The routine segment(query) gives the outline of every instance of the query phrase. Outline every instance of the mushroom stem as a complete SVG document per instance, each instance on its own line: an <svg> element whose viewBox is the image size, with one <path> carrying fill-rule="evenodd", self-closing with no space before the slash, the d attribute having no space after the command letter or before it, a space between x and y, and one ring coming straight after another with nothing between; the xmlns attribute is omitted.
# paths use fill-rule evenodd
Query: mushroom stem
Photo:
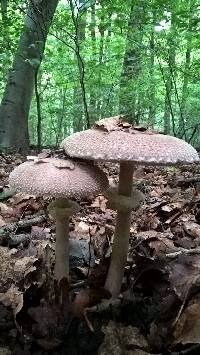
<svg viewBox="0 0 200 355"><path fill-rule="evenodd" d="M56 222L56 244L55 253L56 257L55 264L54 276L58 283L65 277L68 281L69 275L69 216L66 216L65 219L57 217Z"/></svg>
<svg viewBox="0 0 200 355"><path fill-rule="evenodd" d="M125 209L123 210L117 211L116 225L114 239L110 264L108 273L105 285L105 287L112 295L112 297L117 297L120 292L124 271L125 265L126 267L128 249L130 232L131 216L131 209ZM121 162L120 165L119 183L118 194L126 196L131 197L132 191L133 170L134 168L132 164L127 162Z"/></svg>
<svg viewBox="0 0 200 355"><path fill-rule="evenodd" d="M77 212L79 208L78 204L75 202L65 198L58 198L48 206L48 209L53 218L55 218L56 222L56 238L55 259L55 263L54 276L57 290L58 294L60 289L62 295L62 288L69 285L63 285L69 282L69 222L70 216ZM62 296L61 301L62 303Z"/></svg>

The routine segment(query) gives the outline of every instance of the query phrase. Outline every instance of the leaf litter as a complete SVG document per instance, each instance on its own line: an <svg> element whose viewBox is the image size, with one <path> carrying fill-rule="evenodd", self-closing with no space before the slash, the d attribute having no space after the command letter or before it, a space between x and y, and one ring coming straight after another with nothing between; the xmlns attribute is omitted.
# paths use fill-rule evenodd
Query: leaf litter
<svg viewBox="0 0 200 355"><path fill-rule="evenodd" d="M130 245L126 268L119 302L113 302L103 288L111 252L116 212L107 208L107 199L100 195L93 200L80 201L81 211L74 216L70 224L71 239L88 244L88 248L94 253L91 267L89 257L85 259L78 254L78 263L71 268L71 296L74 301L72 306L68 304L62 309L54 303L53 278L55 235L55 225L45 211L49 200L21 194L14 195L14 192L9 190L8 177L14 167L25 160L19 155L6 155L1 152L0 159L0 256L1 260L0 273L0 311L2 318L0 329L7 324L8 331L1 331L0 344L5 345L5 353L10 351L14 354L85 354L128 354L132 355L161 354L189 354L200 350L200 325L199 321L200 293L200 217L199 164L177 168L154 168L148 167L137 169L133 180L134 184L145 196L145 201L139 210L132 214ZM113 186L117 183L118 167L114 164L101 164L102 168L106 171ZM60 155L61 151L55 152L42 152L41 159L47 159L54 154ZM112 121L107 130L119 129L112 126ZM76 306L76 312L72 309Z"/></svg>

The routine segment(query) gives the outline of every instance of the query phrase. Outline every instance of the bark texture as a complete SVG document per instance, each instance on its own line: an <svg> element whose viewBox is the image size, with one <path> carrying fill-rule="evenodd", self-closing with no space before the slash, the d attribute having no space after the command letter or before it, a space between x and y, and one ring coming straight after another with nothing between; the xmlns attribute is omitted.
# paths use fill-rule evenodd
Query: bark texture
<svg viewBox="0 0 200 355"><path fill-rule="evenodd" d="M173 128L173 133L175 133L174 130L174 116L172 106L172 98L173 90L175 75L176 67L175 69L176 63L176 49L177 43L175 39L176 39L177 30L176 23L175 6L171 5L171 30L169 34L168 43L169 47L168 52L168 66L166 74L167 77L165 83L165 90L166 88L165 98L164 121L164 133L166 134L170 134L171 130L171 125Z"/></svg>
<svg viewBox="0 0 200 355"><path fill-rule="evenodd" d="M30 106L34 88L34 82L35 72L39 67L43 56L47 35L59 0L30 0L28 10L25 19L24 27L20 39L13 63L12 69L10 70L0 109L0 148L7 148L21 150L25 150L29 147L28 124L28 118Z"/></svg>
<svg viewBox="0 0 200 355"><path fill-rule="evenodd" d="M184 137L187 141L187 137L185 135L185 127L187 124L188 117L187 112L187 105L189 93L188 90L189 83L190 67L191 63L192 47L192 23L193 15L195 14L196 10L195 2L196 1L192 0L189 2L188 17L188 27L186 35L186 50L185 57L184 72L182 88L181 105L180 110L181 110L179 118L179 128L178 135L181 139L182 138Z"/></svg>
<svg viewBox="0 0 200 355"><path fill-rule="evenodd" d="M141 68L142 42L144 33L143 28L145 21L146 14L145 12L146 4L146 0L141 1L137 0L131 7L127 33L127 40L121 76L120 85L120 92L119 105L120 113L128 115L129 121L134 123L137 119L136 116L136 112L138 88L138 81Z"/></svg>

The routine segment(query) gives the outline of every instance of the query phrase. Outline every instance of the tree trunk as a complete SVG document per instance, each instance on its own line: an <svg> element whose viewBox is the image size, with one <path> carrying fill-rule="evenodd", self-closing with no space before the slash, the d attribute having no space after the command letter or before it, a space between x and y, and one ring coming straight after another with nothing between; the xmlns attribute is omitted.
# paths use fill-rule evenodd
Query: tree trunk
<svg viewBox="0 0 200 355"><path fill-rule="evenodd" d="M137 0L131 7L130 16L128 25L127 40L121 77L120 90L119 107L120 105L120 113L128 115L131 122L134 122L136 113L137 92L138 84L138 80L140 72L141 66L141 52L142 42L144 30L143 26L145 22L145 9L146 1Z"/></svg>
<svg viewBox="0 0 200 355"><path fill-rule="evenodd" d="M40 94L38 88L38 70L36 70L35 73L35 86L34 84L35 90L36 107L37 109L37 146L38 154L41 150L42 144L42 120L41 107Z"/></svg>
<svg viewBox="0 0 200 355"><path fill-rule="evenodd" d="M104 96L101 92L101 96L103 97L101 111L101 117L111 117L113 114L113 108L112 97L114 88L113 84L110 84L108 88L108 86L106 86ZM112 31L112 20L111 22L112 16L112 12L108 12L107 15L106 25L107 27L107 35L105 36L104 51L103 59L105 63L109 62L110 58L110 46Z"/></svg>
<svg viewBox="0 0 200 355"><path fill-rule="evenodd" d="M1 7L1 11L2 21L4 24L7 19L7 12L8 0L1 0L1 5L0 5Z"/></svg>
<svg viewBox="0 0 200 355"><path fill-rule="evenodd" d="M172 94L172 80L171 75L172 74L168 73L167 81L165 85L166 87L165 86L166 91L165 96L165 101L164 118L164 133L166 134L170 134L171 128L171 118L172 104L171 100Z"/></svg>
<svg viewBox="0 0 200 355"><path fill-rule="evenodd" d="M89 115L86 95L85 80L85 68L82 56L81 55L81 48L83 44L85 39L85 35L87 14L87 10L84 10L84 13L79 12L79 10L75 9L76 3L74 4L72 0L70 0L70 4L71 14L75 32L74 42L75 44L75 59L77 60L77 64L79 76L79 84L74 89L74 97L73 101L74 109L73 126L74 132L82 130L85 128L89 128L90 124L89 119ZM78 4L84 6L84 1L80 1ZM77 10L78 11L77 15L75 10Z"/></svg>
<svg viewBox="0 0 200 355"><path fill-rule="evenodd" d="M177 39L176 34L177 31L176 26L176 20L173 7L172 5L171 14L171 30L169 34L168 43L169 44L168 57L167 79L165 82L165 90L166 88L165 99L164 120L164 133L166 134L170 134L171 128L171 118L172 120L172 124L174 127L174 118L172 104L173 82L174 77L175 79L175 64Z"/></svg>
<svg viewBox="0 0 200 355"><path fill-rule="evenodd" d="M12 148L20 150L27 150L29 145L28 126L28 118L30 106L34 88L35 72L39 67L42 60L46 39L53 16L57 6L58 0L31 0L25 20L24 28L18 46L15 57L13 62L13 66L9 74L7 83L0 108L0 148Z"/></svg>
<svg viewBox="0 0 200 355"><path fill-rule="evenodd" d="M182 88L182 92L180 108L181 113L179 117L179 130L178 135L181 139L184 135L185 127L187 120L187 112L186 105L187 107L188 90L189 76L191 59L192 43L192 37L191 33L192 29L192 19L193 13L195 13L194 9L195 1L191 0L189 3L188 25L188 28L186 36L187 41L186 44L185 63L184 68L184 72Z"/></svg>
<svg viewBox="0 0 200 355"><path fill-rule="evenodd" d="M102 73L102 69L104 53L104 47L105 31L105 27L104 23L105 19L105 15L106 14L102 13L100 20L99 26L98 26L100 34L99 53L99 58L98 62L99 64L98 85L99 90L97 104L97 119L98 119L102 118L102 100L101 89Z"/></svg>
<svg viewBox="0 0 200 355"><path fill-rule="evenodd" d="M96 13L95 4L91 6L91 25L90 23L91 28L90 33L92 41L92 54L91 58L92 66L94 69L96 65L97 52L96 37L95 31L96 25ZM90 92L90 98L89 109L91 120L91 124L96 121L97 115L97 109L96 111L97 105L97 95L96 86L91 85Z"/></svg>
<svg viewBox="0 0 200 355"><path fill-rule="evenodd" d="M151 34L150 41L150 59L149 78L149 110L148 121L149 125L153 128L155 123L155 79L154 75L155 55L155 30L156 16L155 11L154 9L152 16Z"/></svg>

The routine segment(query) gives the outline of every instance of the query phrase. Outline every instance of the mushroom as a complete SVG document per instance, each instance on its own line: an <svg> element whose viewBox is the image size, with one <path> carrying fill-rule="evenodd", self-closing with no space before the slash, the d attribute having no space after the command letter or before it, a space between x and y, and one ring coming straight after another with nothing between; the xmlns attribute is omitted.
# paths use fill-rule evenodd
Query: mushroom
<svg viewBox="0 0 200 355"><path fill-rule="evenodd" d="M10 186L17 191L24 192L40 196L54 197L56 199L48 205L48 209L53 218L56 220L56 248L55 252L56 256L55 265L54 276L57 287L59 290L62 280L66 280L67 284L69 279L69 217L79 210L78 204L74 201L69 199L77 199L91 195L97 194L108 187L108 181L106 175L97 167L88 165L84 163L78 163L73 161L61 159L49 158L41 159L35 156L34 161L28 161L16 167L11 173L9 178Z"/></svg>
<svg viewBox="0 0 200 355"><path fill-rule="evenodd" d="M174 137L145 131L143 132L133 128L127 123L124 129L119 126L106 131L105 127L96 128L76 133L66 138L61 145L69 156L92 160L120 162L119 184L118 191L120 204L114 203L117 210L116 225L114 239L110 264L106 281L105 288L115 297L119 296L120 291L127 258L132 208L137 208L141 200L143 199L142 194L132 188L134 165L177 165L183 163L191 163L199 160L198 153L193 147L184 141ZM135 197L136 201L131 203ZM125 202L121 203L123 201L122 196Z"/></svg>

